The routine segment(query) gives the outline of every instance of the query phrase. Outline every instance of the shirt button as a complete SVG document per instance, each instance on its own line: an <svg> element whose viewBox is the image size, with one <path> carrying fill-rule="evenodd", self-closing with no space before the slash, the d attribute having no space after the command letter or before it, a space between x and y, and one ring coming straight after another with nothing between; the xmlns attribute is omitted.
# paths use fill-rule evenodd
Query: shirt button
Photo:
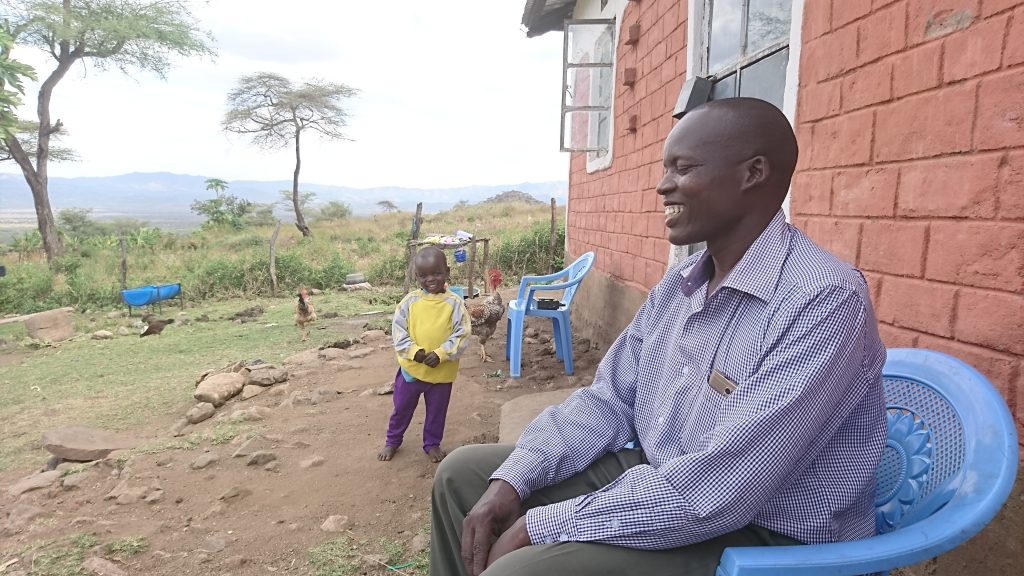
<svg viewBox="0 0 1024 576"><path fill-rule="evenodd" d="M569 541L569 539L568 535L564 534L561 534L559 538L559 541L564 542Z"/></svg>
<svg viewBox="0 0 1024 576"><path fill-rule="evenodd" d="M690 367L688 365L684 365L682 369L682 372L684 376L688 375L690 371Z"/></svg>
<svg viewBox="0 0 1024 576"><path fill-rule="evenodd" d="M664 424L666 420L665 419L664 417L659 417L658 419L658 423L660 424Z"/></svg>
<svg viewBox="0 0 1024 576"><path fill-rule="evenodd" d="M609 524L609 527L613 530L617 529L619 526L619 521L616 519L612 519Z"/></svg>

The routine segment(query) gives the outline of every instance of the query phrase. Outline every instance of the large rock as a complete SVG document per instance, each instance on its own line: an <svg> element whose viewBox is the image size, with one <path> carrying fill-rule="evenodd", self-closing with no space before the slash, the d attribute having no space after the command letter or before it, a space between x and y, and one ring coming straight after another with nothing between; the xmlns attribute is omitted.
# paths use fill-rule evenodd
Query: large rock
<svg viewBox="0 0 1024 576"><path fill-rule="evenodd" d="M288 379L288 373L285 369L271 368L252 371L248 374L245 381L245 385L267 386L271 386L277 383L283 382Z"/></svg>
<svg viewBox="0 0 1024 576"><path fill-rule="evenodd" d="M283 362L286 366L293 365L302 365L315 363L317 360L319 351L315 348L301 352L286 358Z"/></svg>
<svg viewBox="0 0 1024 576"><path fill-rule="evenodd" d="M213 416L216 410L215 406L211 403L207 402L200 402L191 408L185 415L186 420L191 424L196 424L206 420Z"/></svg>
<svg viewBox="0 0 1024 576"><path fill-rule="evenodd" d="M139 444L137 440L120 436L106 431L84 426L70 426L44 432L42 436L43 448L52 454L65 460L82 461L101 460L114 450L134 448Z"/></svg>
<svg viewBox="0 0 1024 576"><path fill-rule="evenodd" d="M261 394L269 389L259 385L254 385L246 384L243 388L241 395L241 398L244 400L249 399L256 396Z"/></svg>
<svg viewBox="0 0 1024 576"><path fill-rule="evenodd" d="M29 337L37 340L55 342L67 340L75 336L71 313L73 308L62 308L34 314L24 320L24 324Z"/></svg>
<svg viewBox="0 0 1024 576"><path fill-rule="evenodd" d="M208 402L217 407L221 406L230 399L241 392L245 382L245 377L237 373L226 372L212 375L200 382L194 393L194 398L202 402Z"/></svg>
<svg viewBox="0 0 1024 576"><path fill-rule="evenodd" d="M561 389L553 391L524 395L507 402L502 406L499 429L499 443L504 443L512 444L516 442L527 425L549 406L561 403L577 389Z"/></svg>
<svg viewBox="0 0 1024 576"><path fill-rule="evenodd" d="M348 359L348 355L346 351L336 348L326 348L326 349L319 351L319 358L326 361L339 361Z"/></svg>
<svg viewBox="0 0 1024 576"><path fill-rule="evenodd" d="M114 333L107 330L99 330L92 333L91 338L95 340L109 340L114 338Z"/></svg>
<svg viewBox="0 0 1024 576"><path fill-rule="evenodd" d="M8 494L13 497L17 497L26 492L47 487L53 485L61 477L62 471L53 470L31 475L20 480L7 488Z"/></svg>

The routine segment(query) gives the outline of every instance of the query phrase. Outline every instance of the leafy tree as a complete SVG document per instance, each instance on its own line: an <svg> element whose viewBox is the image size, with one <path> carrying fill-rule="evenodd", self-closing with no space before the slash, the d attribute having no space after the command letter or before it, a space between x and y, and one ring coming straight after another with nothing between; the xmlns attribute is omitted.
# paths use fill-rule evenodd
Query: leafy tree
<svg viewBox="0 0 1024 576"><path fill-rule="evenodd" d="M304 213L309 206L316 200L317 196L316 192L304 191L299 192L298 202L300 210ZM294 197L293 191L289 190L279 190L280 198L277 204L287 209L293 207Z"/></svg>
<svg viewBox="0 0 1024 576"><path fill-rule="evenodd" d="M330 201L319 208L317 220L344 220L348 218L352 215L352 208L346 203L338 201Z"/></svg>
<svg viewBox="0 0 1024 576"><path fill-rule="evenodd" d="M21 105L21 98L25 92L23 80L27 79L36 80L35 70L31 67L11 58L10 53L13 48L14 40L5 22L5 26L0 28L0 139L5 139L14 136L17 131L18 122L14 111Z"/></svg>
<svg viewBox="0 0 1024 576"><path fill-rule="evenodd" d="M28 156L35 158L38 148L38 122L17 120L13 137L19 142ZM67 130L62 127L54 127L58 129L51 134L51 143L48 154L50 162L76 162L80 160L78 153L71 148L59 145L60 138L67 135ZM5 139L0 139L0 162L13 161L14 157Z"/></svg>
<svg viewBox="0 0 1024 576"><path fill-rule="evenodd" d="M388 200L381 200L375 204L385 212L398 212L399 210L398 206L392 201Z"/></svg>
<svg viewBox="0 0 1024 576"><path fill-rule="evenodd" d="M230 194L221 194L212 199L204 200L194 200L190 207L191 211L206 218L205 225L222 226L227 226L238 229L244 227L244 218L253 211L253 202Z"/></svg>
<svg viewBox="0 0 1024 576"><path fill-rule="evenodd" d="M68 208L57 211L57 224L60 230L71 238L80 239L108 234L109 230L101 223L91 217L92 209L80 208Z"/></svg>
<svg viewBox="0 0 1024 576"><path fill-rule="evenodd" d="M210 178L205 180L205 187L207 191L212 191L219 196L229 188L227 181L217 178Z"/></svg>
<svg viewBox="0 0 1024 576"><path fill-rule="evenodd" d="M278 220L273 211L274 207L274 203L252 203L250 212L243 218L243 225L248 226L271 226L277 223Z"/></svg>
<svg viewBox="0 0 1024 576"><path fill-rule="evenodd" d="M313 79L298 85L277 73L261 72L242 77L227 98L227 111L221 125L225 131L249 136L256 145L269 149L281 149L294 141L295 161L292 191L292 204L296 217L296 227L307 237L313 234L304 220L299 189L299 178L301 166L301 138L304 132L310 131L332 140L348 140L343 131L347 124L348 113L341 103L356 94L357 90L344 84Z"/></svg>
<svg viewBox="0 0 1024 576"><path fill-rule="evenodd" d="M21 169L33 195L39 230L47 257L51 262L63 253L63 245L57 233L48 195L48 164L51 158L50 140L63 126L60 120L53 121L50 108L53 91L69 70L78 62L90 63L100 70L115 68L126 74L133 70L151 71L163 79L173 57L213 56L210 34L198 28L187 0L0 0L0 21L4 21L16 45L39 48L52 56L55 66L40 86L37 103L38 124L34 156L16 135L4 134L7 148Z"/></svg>

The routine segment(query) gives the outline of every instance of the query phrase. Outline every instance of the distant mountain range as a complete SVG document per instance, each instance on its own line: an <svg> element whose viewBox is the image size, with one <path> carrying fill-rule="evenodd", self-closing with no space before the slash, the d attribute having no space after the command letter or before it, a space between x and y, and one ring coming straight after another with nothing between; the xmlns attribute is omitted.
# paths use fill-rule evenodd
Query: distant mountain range
<svg viewBox="0 0 1024 576"><path fill-rule="evenodd" d="M97 217L129 217L147 220L156 225L170 223L185 224L198 222L200 218L190 212L189 207L194 200L212 198L213 194L205 189L206 177L168 173L133 173L109 177L50 178L49 189L51 202L55 211L64 208L92 208ZM564 204L567 194L567 183L563 181L532 183L528 182L503 185L482 185L451 188L421 188L381 187L364 189L316 184L301 184L301 190L317 193L317 204L339 200L350 205L356 214L367 214L380 211L376 204L384 199L390 201L403 210L414 210L417 202L423 202L426 213L448 209L461 200L474 204L506 191L518 190L546 203L552 197ZM34 222L32 196L21 174L0 174L0 209L8 222L12 214L28 212ZM280 190L291 190L291 181L230 181L228 193L260 203L276 202L280 197ZM283 218L288 213L281 211Z"/></svg>

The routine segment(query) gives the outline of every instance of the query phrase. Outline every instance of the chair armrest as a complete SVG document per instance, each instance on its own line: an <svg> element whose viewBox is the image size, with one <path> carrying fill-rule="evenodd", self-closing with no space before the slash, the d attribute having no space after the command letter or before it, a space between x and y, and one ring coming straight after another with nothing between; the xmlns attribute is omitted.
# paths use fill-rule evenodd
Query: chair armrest
<svg viewBox="0 0 1024 576"><path fill-rule="evenodd" d="M952 549L980 531L991 516L980 515L963 523L964 510L947 507L927 519L890 533L856 541L815 545L777 546L773 547L741 547L727 548L723 553L716 576L835 575L854 575L875 573L924 561Z"/></svg>
<svg viewBox="0 0 1024 576"><path fill-rule="evenodd" d="M564 277L569 273L565 270L563 270L552 274L541 276L534 275L522 276L517 296L517 299L525 302L524 297L532 298L532 290L535 286L530 283L537 282L542 282L554 280ZM544 289L555 289L546 286ZM528 289L531 291L528 296Z"/></svg>

